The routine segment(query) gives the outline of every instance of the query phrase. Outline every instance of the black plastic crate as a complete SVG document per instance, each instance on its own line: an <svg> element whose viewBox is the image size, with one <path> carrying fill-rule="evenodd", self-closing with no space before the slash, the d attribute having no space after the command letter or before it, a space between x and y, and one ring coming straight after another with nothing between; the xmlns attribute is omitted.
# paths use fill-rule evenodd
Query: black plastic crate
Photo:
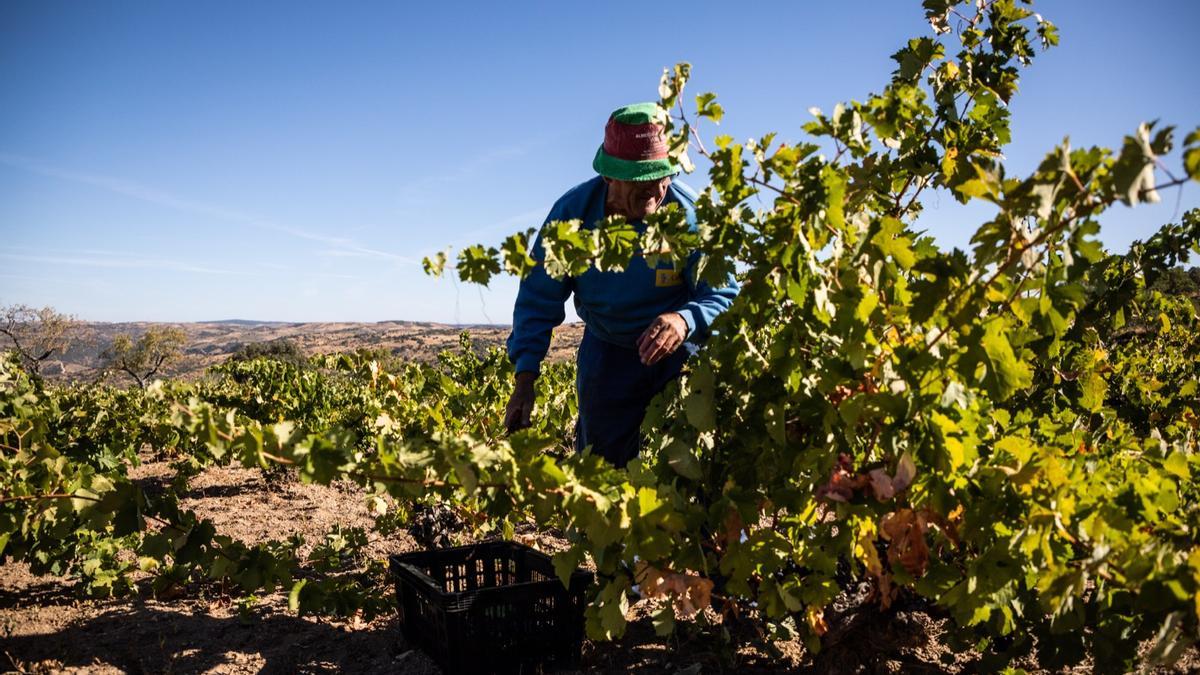
<svg viewBox="0 0 1200 675"><path fill-rule="evenodd" d="M402 630L409 643L426 651L448 673L516 672L533 673L546 665L556 668L578 666L584 632L583 615L587 590L594 580L591 571L575 570L566 589L556 574L550 557L526 546L505 540L452 548L390 556L390 569L396 586Z"/></svg>

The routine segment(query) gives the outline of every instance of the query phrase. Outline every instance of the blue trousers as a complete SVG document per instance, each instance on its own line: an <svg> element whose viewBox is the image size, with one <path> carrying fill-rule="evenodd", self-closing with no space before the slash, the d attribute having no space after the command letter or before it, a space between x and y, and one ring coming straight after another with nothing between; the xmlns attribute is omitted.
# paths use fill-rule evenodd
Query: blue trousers
<svg viewBox="0 0 1200 675"><path fill-rule="evenodd" d="M686 341L677 351L650 366L641 364L637 350L606 343L585 330L577 355L577 395L579 415L576 424L575 450L581 452L590 445L593 453L602 456L617 467L623 467L639 453L642 440L640 429L648 404L670 381L678 376L687 358L698 350L698 345Z"/></svg>

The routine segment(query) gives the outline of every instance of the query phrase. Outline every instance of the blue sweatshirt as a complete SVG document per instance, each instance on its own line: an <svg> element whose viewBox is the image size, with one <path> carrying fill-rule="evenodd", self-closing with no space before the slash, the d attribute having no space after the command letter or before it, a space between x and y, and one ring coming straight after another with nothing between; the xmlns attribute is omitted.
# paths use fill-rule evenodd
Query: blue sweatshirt
<svg viewBox="0 0 1200 675"><path fill-rule="evenodd" d="M670 260L661 260L656 269L651 269L640 253L635 255L624 272L602 272L594 268L579 276L555 280L543 269L545 253L539 232L531 252L538 265L521 281L515 306L512 331L507 341L508 354L517 372L538 372L549 347L552 329L565 319L564 302L573 293L577 313L592 333L601 340L621 347L636 348L637 339L658 315L673 311L680 313L686 321L689 341L700 342L708 336L710 324L718 314L727 309L740 288L731 274L724 286L716 289L696 279L695 268L700 253L693 252L685 269L677 275ZM603 217L607 186L602 177L597 176L569 190L554 204L545 222L580 219L584 228L594 228ZM684 210L689 225L695 230L695 192L678 181L672 181L663 204L675 202ZM633 226L642 233L646 225L634 221Z"/></svg>

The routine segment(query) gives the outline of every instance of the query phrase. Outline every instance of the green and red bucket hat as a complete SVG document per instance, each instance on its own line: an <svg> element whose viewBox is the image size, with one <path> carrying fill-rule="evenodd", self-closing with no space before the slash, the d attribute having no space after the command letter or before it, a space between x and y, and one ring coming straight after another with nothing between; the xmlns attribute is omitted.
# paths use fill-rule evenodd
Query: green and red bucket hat
<svg viewBox="0 0 1200 675"><path fill-rule="evenodd" d="M612 113L606 125L604 141L593 160L593 169L602 176L625 181L651 181L678 174L678 169L669 157L663 126L655 121L657 107L656 103L639 103L619 108Z"/></svg>

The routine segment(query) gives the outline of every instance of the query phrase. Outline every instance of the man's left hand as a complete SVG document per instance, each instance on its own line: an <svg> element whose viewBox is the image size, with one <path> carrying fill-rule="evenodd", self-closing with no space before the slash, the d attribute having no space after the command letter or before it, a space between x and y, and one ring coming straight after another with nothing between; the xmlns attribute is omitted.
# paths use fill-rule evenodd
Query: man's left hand
<svg viewBox="0 0 1200 675"><path fill-rule="evenodd" d="M668 312L658 316L642 334L637 341L640 360L646 366L652 365L677 350L686 338L688 328L685 320L682 315L676 312Z"/></svg>

